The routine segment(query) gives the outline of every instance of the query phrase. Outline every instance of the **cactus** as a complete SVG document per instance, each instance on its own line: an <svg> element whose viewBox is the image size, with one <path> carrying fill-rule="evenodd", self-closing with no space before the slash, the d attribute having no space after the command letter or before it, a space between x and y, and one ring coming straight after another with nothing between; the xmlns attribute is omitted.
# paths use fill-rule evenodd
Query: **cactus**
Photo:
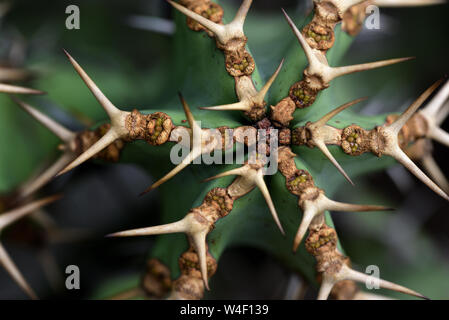
<svg viewBox="0 0 449 320"><path fill-rule="evenodd" d="M363 200L366 190L357 186L361 175L387 169L399 163L441 198L448 200L449 184L430 153L432 140L449 147L449 134L440 128L448 112L449 81L439 80L425 88L403 112L400 107L390 106L394 113L371 116L361 115L351 107L372 98L359 98L357 90L349 91L350 101L341 101L333 85L336 79L350 74L407 62L411 57L399 58L346 66L336 66L361 28L367 6L373 3L379 6L433 4L437 2L336 0L315 1L313 9L303 23L295 23L286 11L279 10L291 32L282 36L288 38L289 46L278 60L271 62L272 75L265 77L253 54L245 32L247 16L251 14L251 0L243 0L234 16L222 7L227 1L181 0L167 2L172 6L176 28L172 61L169 73L170 85L165 91L159 107L130 109L117 106L102 90L102 84L92 72L64 49L67 59L99 104L80 107L97 116L101 106L108 121L90 125L79 131L71 130L41 110L37 104L29 103L27 95L42 95L42 91L9 84L0 84L0 93L9 95L16 108L11 113L23 118L23 111L55 136L36 136L32 144L41 146L40 152L55 150L55 137L59 140L59 155L53 164L15 189L14 185L27 178L23 175L1 185L7 191L0 199L0 230L27 214L56 199L52 197L32 202L32 198L47 184L90 160L138 164L158 180L141 192L143 197L157 189L163 204L162 219L166 224L154 226L143 225L136 229L116 230L107 236L112 244L115 237L156 236L156 242L149 255L147 266L138 286L129 291L122 284L114 298L202 299L214 286L209 283L217 269L223 252L229 247L243 245L263 249L318 288L317 299L383 299L382 295L368 293L356 284L376 280L353 266L338 237L329 212L367 212L392 211L389 205L341 202L333 199L338 187L347 182L353 185L350 193ZM197 165L198 158L215 154L234 155L243 144L248 149L260 147L255 154L248 153L243 164ZM0 244L0 261L20 287L32 298L38 297ZM379 279L379 287L425 299L419 288L391 279ZM169 164L171 148L181 144L184 133L194 143L178 165ZM265 174L274 161L277 169L273 175ZM35 168L41 156L33 158L29 167ZM12 128L13 132L21 135L21 128ZM175 237L173 233L184 233L187 237ZM45 84L45 75L35 83ZM279 148L269 149L275 142ZM252 139L246 133L256 133ZM261 133L269 138L262 141Z"/></svg>

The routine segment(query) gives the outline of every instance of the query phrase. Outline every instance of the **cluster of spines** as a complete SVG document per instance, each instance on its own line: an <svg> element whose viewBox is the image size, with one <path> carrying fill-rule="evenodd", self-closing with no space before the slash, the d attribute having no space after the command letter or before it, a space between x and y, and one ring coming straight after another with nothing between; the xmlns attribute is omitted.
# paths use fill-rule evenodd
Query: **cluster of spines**
<svg viewBox="0 0 449 320"><path fill-rule="evenodd" d="M239 101L232 104L209 107L203 109L216 110L240 110L252 121L260 120L266 116L266 103L264 100L267 93L282 67L282 61L274 73L260 91L257 91L252 80L251 76L255 69L255 63L253 58L246 48L247 38L244 33L243 29L246 17L253 0L244 0L241 5L234 18L230 23L223 25L221 19L218 21L211 20L197 12L198 7L202 10L208 10L205 8L214 8L219 11L223 9L209 0L193 0L191 1L180 1L180 4L173 1L168 1L173 7L185 15L190 19L203 26L203 29L194 28L191 24L187 24L193 31L206 30L216 41L217 47L222 50L225 56L225 67L230 76L234 77L236 92Z"/></svg>
<svg viewBox="0 0 449 320"><path fill-rule="evenodd" d="M304 79L292 85L289 96L280 101L278 105L272 107L272 122L286 127L293 118L292 115L295 109L292 105L292 101L300 108L310 106L314 101L319 91L326 89L334 78L347 74L371 69L405 61L412 58L394 59L352 66L333 68L328 65L325 54L327 50L331 48L335 39L333 30L338 22L342 21L344 14L348 8L362 1L353 1L315 2L315 14L311 22L300 32L285 12L286 18L296 35L306 54L309 64L308 68L304 72ZM315 123L308 123L307 128L299 128L304 135L302 141L306 140L310 147L317 146L332 162L345 177L348 181L352 182L349 177L328 150L325 144L341 144L342 135L339 130L326 125L331 118L348 107L362 100L358 99L334 110ZM416 166L405 160L402 154L398 157L398 141L397 136L404 123L403 119L410 116L438 85L436 84L426 92L427 96L420 98L420 102L416 102L394 125L388 126L386 136L392 137L383 153L393 156L408 168L431 188L443 197L447 198L444 192L421 172ZM323 193L315 190L311 193L319 193L323 198L318 196L320 204L325 203L330 206L316 214L324 221L322 214L327 209L342 209L347 211L360 210L364 206L339 205L326 198ZM297 247L308 226L317 217L309 212L320 211L315 207L307 210L302 207L304 214L303 223L299 230L295 242L295 247ZM344 145L352 153L361 153L357 142L360 138L357 132L346 132ZM308 180L305 174L293 178L290 187L303 183ZM176 8L191 18L196 19L189 11L171 2ZM299 144L301 132L292 135L293 143ZM207 27L211 23L198 18L197 22L202 22ZM380 210L380 207L365 207L365 210ZM210 109L227 110L227 107L209 108ZM228 108L228 110L239 110L236 108Z"/></svg>
<svg viewBox="0 0 449 320"><path fill-rule="evenodd" d="M26 216L31 214L44 206L53 202L60 198L60 196L51 196L39 200L26 203L11 209L8 209L0 214L0 234L8 227ZM37 296L9 255L2 245L0 239L0 263L24 292L32 299L37 299Z"/></svg>
<svg viewBox="0 0 449 320"><path fill-rule="evenodd" d="M308 235L305 241L305 249L316 258L318 275L321 280L321 288L317 299L327 299L333 287L339 283L333 293L334 297L344 296L345 299L354 299L359 292L354 283L348 280L365 283L370 280L370 276L350 268L349 258L344 256L337 248L337 235L335 230L325 223L325 214L327 210L335 211L358 212L392 210L383 206L369 205L360 205L337 202L326 197L324 191L316 186L311 175L305 169L298 169L294 161L295 155L289 147L281 147L279 151L279 170L285 179L286 186L290 193L298 197L298 205L303 213L301 222L294 240L293 250L296 251L308 230ZM379 280L380 287L389 289L420 297L424 296L411 290L384 280Z"/></svg>
<svg viewBox="0 0 449 320"><path fill-rule="evenodd" d="M263 179L263 163L257 164L247 164L243 167L228 171L205 180L208 181L226 176L233 175L238 176L227 188L214 188L207 193L201 205L190 210L184 218L176 222L159 226L123 231L109 235L115 237L143 236L172 233L186 233L190 246L188 251L182 254L179 260L181 276L173 282L172 289L169 299L199 299L203 297L205 287L209 290L208 280L215 272L217 264L214 258L208 253L206 239L207 235L213 228L218 219L222 218L229 214L233 207L234 201L250 192L255 188L259 188L266 201L275 220L283 233L280 223L267 187Z"/></svg>
<svg viewBox="0 0 449 320"><path fill-rule="evenodd" d="M228 214L232 207L233 201L258 187L261 191L279 228L283 230L262 175L263 162L257 165L247 165L212 178L233 174L239 176L226 188L217 188L210 191L201 206L190 210L183 220L169 225L122 232L113 235L122 236L182 232L187 233L191 248L179 259L182 275L173 285L172 298L201 298L203 290L197 279L208 289L207 279L215 270L217 264L207 251L206 237L218 219ZM29 192L35 191L58 173L64 173L102 152L104 158L115 161L124 143L139 139L145 140L152 145L160 145L170 140L170 134L176 129L168 115L161 112L145 115L136 110L132 112L121 111L112 104L73 58L66 52L71 63L109 116L111 123L100 128L88 144L79 143L81 135L69 131L28 105L16 99L21 106L63 140L64 154L58 162L46 172ZM330 200L315 186L309 172L294 167L293 154L289 147L281 147L279 169L286 179L287 190L299 197L298 206L303 210L303 219L294 243L295 251L308 229L309 235L306 241L306 249L317 258L319 272L322 277L322 287L319 298L327 298L331 288L338 282L347 280L362 281L366 276L350 269L348 259L339 253L336 247L336 235L332 237L332 229L324 223L324 211L329 210L359 211L386 210L382 207L344 204ZM350 6L358 4L360 0L320 2L315 3L315 14L312 22L303 29L302 35L284 11L287 20L294 31L308 58L309 66L305 71L303 80L291 86L290 95L271 108L271 120L265 120L288 131L288 142L290 138L288 126L295 108L309 106L314 102L317 92L328 87L331 80L338 76L404 61L410 58L396 59L347 67L333 68L328 66L325 53L332 46L334 39L333 29ZM264 98L282 67L282 63L263 88L257 93L251 78L254 67L254 60L246 49L246 38L243 32L244 21L252 1L244 0L233 21L226 25L221 24L222 10L218 5L206 0L183 0L184 7L174 2L169 1L175 8L188 16L188 25L195 31L203 30L216 39L217 47L225 53L226 69L235 80L239 102L229 105L204 108L214 110L241 110L253 121L264 119L266 112ZM293 144L306 144L312 147L317 146L350 181L348 177L327 149L326 144L340 144L347 154L361 154L365 130L354 126L340 130L326 125L327 120L361 99L342 105L319 120L293 132L292 139ZM397 136L404 124L437 86L436 83L396 121L376 129L377 135L381 135L386 143L377 155L386 154L393 156L407 167L412 167L402 154L398 157L399 144ZM430 129L419 138L432 138L448 145L447 135L438 128L448 111L442 105L447 95L446 85L438 101L430 105L419 114L427 121ZM147 191L153 189L174 176L202 153L212 151L218 142L209 141L199 149L192 149L188 157L168 174L150 187ZM207 130L198 127L188 106L182 98L181 99L192 134L207 135ZM0 84L0 92L36 94L40 91ZM442 196L448 198L434 183L415 168L411 171ZM384 281L380 286L419 296L416 292ZM332 254L316 254L323 248L330 244ZM188 296L190 286L196 287L198 294ZM103 150L112 146L116 149L105 154ZM328 234L321 238L323 232Z"/></svg>
<svg viewBox="0 0 449 320"><path fill-rule="evenodd" d="M337 167L342 174L350 181L348 176L327 149L326 145L339 145L347 155L358 156L368 151L379 157L386 155L393 157L430 188L444 199L449 200L449 198L443 190L423 173L411 160L404 151L413 148L413 144L422 139L432 138L443 143L449 135L438 127L435 116L439 119L446 116L444 109L439 113L444 102L443 95L447 97L447 83L430 103L420 113L415 113L420 106L426 101L436 88L440 85L441 81L437 81L423 93L399 116L388 116L385 124L374 128L370 130L366 130L356 125L352 125L339 130L326 124L330 119L329 115L334 116L351 104L346 104L334 110L315 123L308 123L304 126L295 128L292 133L292 139L295 145L305 145L311 147L317 146Z"/></svg>
<svg viewBox="0 0 449 320"><path fill-rule="evenodd" d="M295 103L297 108L304 108L312 105L320 91L324 90L329 87L332 80L338 77L348 74L386 66L411 59L407 58L393 59L369 63L340 67L333 67L329 66L326 56L326 52L333 46L335 38L334 31L336 24L342 21L342 12L345 12L345 8L362 1L328 1L324 2L315 2L315 13L311 22L303 28L302 32L298 30L296 26L284 10L284 15L299 41L308 61L308 65L303 74L303 79L295 83L290 87L288 99ZM284 105L275 105L273 109L284 108Z"/></svg>

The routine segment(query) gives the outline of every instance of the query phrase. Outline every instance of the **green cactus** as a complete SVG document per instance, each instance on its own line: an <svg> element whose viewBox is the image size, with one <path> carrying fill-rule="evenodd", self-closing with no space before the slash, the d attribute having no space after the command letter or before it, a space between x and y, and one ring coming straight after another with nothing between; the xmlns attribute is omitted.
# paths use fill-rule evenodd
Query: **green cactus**
<svg viewBox="0 0 449 320"><path fill-rule="evenodd" d="M70 62L107 114L108 121L100 121L105 115L84 89L58 90L59 83L70 82L79 87L79 81L74 79L75 72L58 68L58 74L39 77L34 83L35 87L47 90L53 99L75 114L82 114L94 122L85 129L77 132L69 130L39 110L16 97L20 94L42 94L35 90L0 83L0 91L11 94L16 106L3 93L0 125L2 146L19 146L20 159L5 154L0 157L0 190L4 192L4 200L0 199L0 230L55 198L28 203L28 199L50 181L91 159L138 165L158 180L142 194L158 189L161 205L161 220L165 225L117 232L109 236L116 237L157 235L144 274L123 280L112 280L96 292L96 298L173 298L201 299L214 289L213 275L220 266L220 258L226 249L235 246L251 246L267 252L319 290L318 299L382 299L382 295L370 295L355 283L373 279L351 265L335 230L330 211L371 212L368 217L379 224L392 202L385 198L382 206L362 203L382 203L359 178L369 173L385 170L399 162L438 195L447 200L448 182L428 161L430 138L448 146L449 136L440 127L449 109L444 105L449 87L447 82L425 106L417 111L440 86L441 80L430 86L403 112L393 104L389 106L394 113L366 117L350 106L363 102L357 90L339 90L351 83L344 80L346 74L382 67L408 60L403 58L343 67L338 67L365 18L365 8L373 1L316 1L312 12L305 18L292 21L285 11L284 27L290 25L292 32L282 34L283 49L274 48L268 63L258 65L257 52L243 31L247 29L245 22L252 0L244 0L237 12L224 1L182 0L171 3L176 27L172 51L157 77L141 79L152 86L150 92L139 93L139 85L131 86L126 80L110 80L122 74L111 75L85 66L65 51ZM278 171L273 175L263 175L267 162L260 154L248 155L244 164L191 164L196 157L219 150L234 152L237 145L252 145L239 134L245 130L261 129L278 139L280 147L276 150ZM418 283L406 283L400 276L379 281L380 287L419 297L441 297L439 292L423 292ZM170 152L185 128L199 143L191 148L189 155L175 168L170 162ZM0 260L16 281L32 298L36 296L1 245ZM59 142L58 160L38 177L23 183L48 154L54 153ZM144 96L152 107L124 108L118 105L131 94ZM47 127L59 140L29 118L17 105ZM331 200L343 191L350 204ZM422 160L430 178L412 162ZM108 80L113 97L100 91ZM235 136L222 147L222 140L227 141L226 128ZM342 174L354 187L346 187Z"/></svg>

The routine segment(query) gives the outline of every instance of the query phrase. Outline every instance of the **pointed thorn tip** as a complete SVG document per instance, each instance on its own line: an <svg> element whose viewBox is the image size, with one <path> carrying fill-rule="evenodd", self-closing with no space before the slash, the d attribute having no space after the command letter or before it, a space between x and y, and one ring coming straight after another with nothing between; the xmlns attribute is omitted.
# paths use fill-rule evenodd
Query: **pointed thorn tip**
<svg viewBox="0 0 449 320"><path fill-rule="evenodd" d="M298 249L299 245L299 242L298 244L294 243L292 250L293 253L296 253Z"/></svg>

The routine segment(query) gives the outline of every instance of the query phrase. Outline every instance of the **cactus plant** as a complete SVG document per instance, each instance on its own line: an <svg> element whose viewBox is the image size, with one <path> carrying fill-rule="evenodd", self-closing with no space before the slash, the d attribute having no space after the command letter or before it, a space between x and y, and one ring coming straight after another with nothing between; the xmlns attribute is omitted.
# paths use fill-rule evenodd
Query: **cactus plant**
<svg viewBox="0 0 449 320"><path fill-rule="evenodd" d="M270 62L271 76L260 67L245 33L247 16L251 14L251 0L243 0L234 17L224 1L196 0L167 1L172 8L176 29L170 67L163 71L170 84L152 108L122 108L104 93L95 73L64 49L68 61L96 99L98 105L72 106L101 119L100 106L107 116L107 121L89 125L85 129L73 131L43 111L25 95L40 95L42 91L9 84L0 84L0 93L11 95L8 110L12 117L24 117L24 111L49 131L28 139L31 149L39 147L41 155L31 158L27 166L34 169L43 156L41 152L55 150L55 137L60 140L58 158L38 175L14 188L28 173L21 173L9 181L7 171L2 171L2 188L6 191L1 199L0 231L17 219L52 201L55 197L29 202L41 188L91 159L139 165L158 180L141 193L144 198L156 188L162 203L162 225L111 231L107 241L116 242L112 237L157 236L139 284L129 292L125 282L114 298L202 299L209 290L216 289L208 283L219 267L220 258L228 247L245 245L265 250L318 289L317 299L383 299L383 295L372 294L356 284L377 280L352 266L337 233L329 212L373 212L392 210L389 205L363 203L366 192L358 187L358 178L369 173L387 169L399 163L441 198L448 200L448 182L430 154L432 140L449 146L449 134L440 128L448 112L449 81L439 80L423 89L406 109L391 104L392 113L370 116L362 115L352 107L370 98L361 98L356 90L347 90L344 101L334 85L335 79L357 72L370 73L372 69L410 62L408 57L344 66L336 66L361 28L367 5L392 5L381 1L344 0L314 1L313 9L301 23L295 22L285 10L278 9L290 31L282 35L289 44L280 57ZM20 287L33 299L36 295L1 245L0 261ZM422 298L433 295L395 279L378 279L379 287ZM350 203L334 200L335 193L347 182L353 185L350 193L360 200ZM168 163L174 147L187 141L188 152L178 165ZM232 156L233 164L196 163L209 156L219 160ZM239 164L235 155L243 145L246 151L259 147L255 153L247 152L243 162ZM44 75L34 83L51 93ZM21 128L8 127L9 133L22 134ZM267 174L267 166L278 168L271 174ZM417 5L399 0L392 4ZM107 299L104 289L100 296ZM417 4L436 4L426 1ZM171 234L184 233L186 237ZM419 160L424 171L416 164Z"/></svg>

